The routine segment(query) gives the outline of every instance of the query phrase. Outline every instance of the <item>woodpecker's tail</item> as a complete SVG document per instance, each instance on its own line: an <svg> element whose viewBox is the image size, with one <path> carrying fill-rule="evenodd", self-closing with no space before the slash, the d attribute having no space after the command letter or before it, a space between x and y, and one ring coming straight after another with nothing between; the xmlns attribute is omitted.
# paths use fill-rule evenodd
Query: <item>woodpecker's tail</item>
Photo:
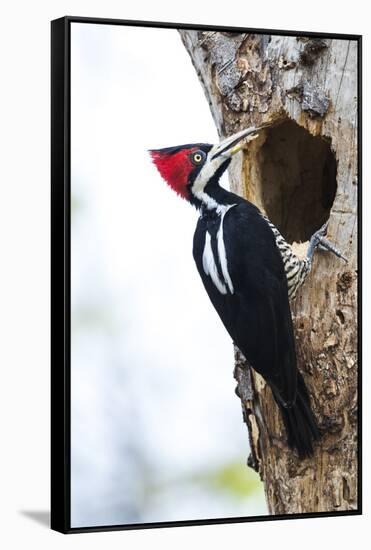
<svg viewBox="0 0 371 550"><path fill-rule="evenodd" d="M276 398L276 401L280 409L287 434L287 441L290 448L296 449L300 458L304 458L313 455L313 442L320 438L320 434L315 417L311 409L309 394L302 376L298 371L297 388L297 395L295 403L291 408L287 408L280 402Z"/></svg>

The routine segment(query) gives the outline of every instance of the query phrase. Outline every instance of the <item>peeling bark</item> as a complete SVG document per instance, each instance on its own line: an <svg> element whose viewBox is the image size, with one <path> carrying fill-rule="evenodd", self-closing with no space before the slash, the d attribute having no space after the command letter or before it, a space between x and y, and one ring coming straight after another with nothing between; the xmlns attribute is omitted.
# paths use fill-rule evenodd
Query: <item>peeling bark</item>
<svg viewBox="0 0 371 550"><path fill-rule="evenodd" d="M348 259L347 264L329 253L318 251L310 274L291 305L299 366L310 392L314 411L323 434L313 458L300 461L287 447L283 426L270 390L260 376L250 369L240 352L236 349L235 376L244 418L249 431L251 454L248 463L259 472L264 484L269 511L273 514L353 510L357 508L357 110L357 41L330 40L249 34L189 31L180 31L181 37L197 72L221 138L247 127L269 122L271 126L234 158L230 170L231 189L249 199L266 213L300 254L306 248L302 243L329 218L328 237Z"/></svg>

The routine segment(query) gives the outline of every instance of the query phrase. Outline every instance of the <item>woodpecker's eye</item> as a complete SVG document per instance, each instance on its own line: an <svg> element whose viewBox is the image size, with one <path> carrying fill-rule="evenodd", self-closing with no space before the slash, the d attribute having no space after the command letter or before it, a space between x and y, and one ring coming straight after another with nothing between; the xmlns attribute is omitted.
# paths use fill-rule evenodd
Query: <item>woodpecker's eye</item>
<svg viewBox="0 0 371 550"><path fill-rule="evenodd" d="M202 163L206 155L205 155L204 151L200 150L199 150L192 154L191 159L194 164L198 165Z"/></svg>

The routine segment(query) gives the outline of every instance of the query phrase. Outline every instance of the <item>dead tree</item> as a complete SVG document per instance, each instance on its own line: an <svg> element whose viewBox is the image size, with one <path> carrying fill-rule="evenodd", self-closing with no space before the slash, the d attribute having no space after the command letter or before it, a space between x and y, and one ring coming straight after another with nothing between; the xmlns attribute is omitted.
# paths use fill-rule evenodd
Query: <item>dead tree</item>
<svg viewBox="0 0 371 550"><path fill-rule="evenodd" d="M235 375L245 421L248 426L251 452L248 463L259 472L264 484L269 511L273 514L357 510L357 174L357 40L327 39L219 32L186 31L179 32L202 84L220 137L225 137L246 127L271 124L232 161L229 175L232 190L245 197L262 209L288 241L294 244L299 254L305 251L309 237L329 218L328 237L348 259L348 264L329 253L318 251L312 271L291 306L295 330L298 364L310 391L314 411L324 434L312 458L299 461L287 447L282 422L270 391L262 378L250 369L241 355L236 353Z"/></svg>

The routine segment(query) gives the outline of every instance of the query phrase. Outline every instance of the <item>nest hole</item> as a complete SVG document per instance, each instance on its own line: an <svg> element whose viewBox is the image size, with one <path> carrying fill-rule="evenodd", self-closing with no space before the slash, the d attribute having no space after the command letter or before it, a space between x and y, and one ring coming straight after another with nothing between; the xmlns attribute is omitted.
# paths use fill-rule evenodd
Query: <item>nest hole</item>
<svg viewBox="0 0 371 550"><path fill-rule="evenodd" d="M292 121L286 121L268 131L266 139L259 152L261 183L261 195L262 205L271 221L275 224L289 243L308 241L314 232L320 228L328 219L335 198L337 187L337 164L335 155L331 148L330 142L321 137L313 136L306 130Z"/></svg>

